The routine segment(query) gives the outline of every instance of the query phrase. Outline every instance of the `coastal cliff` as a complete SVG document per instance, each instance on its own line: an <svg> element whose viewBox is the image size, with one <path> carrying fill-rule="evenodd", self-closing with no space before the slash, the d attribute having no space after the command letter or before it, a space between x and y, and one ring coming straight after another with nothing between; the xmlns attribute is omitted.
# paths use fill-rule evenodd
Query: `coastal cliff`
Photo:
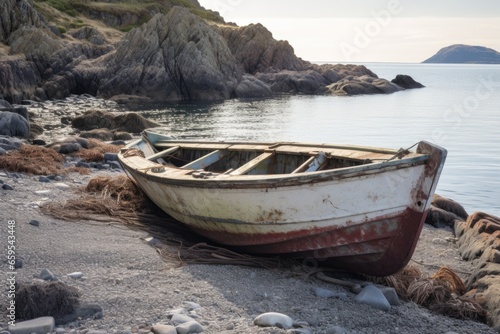
<svg viewBox="0 0 500 334"><path fill-rule="evenodd" d="M406 88L380 77L362 65L317 65L301 59L295 55L293 48L288 42L275 40L270 31L260 24L253 24L243 27L225 23L218 13L207 11L195 1L188 1L184 7L172 6L172 2L161 3L137 9L137 18L119 2L91 2L68 8L49 8L47 3L22 0L7 0L2 3L0 19L0 97L15 104L25 100L38 100L61 99L73 94L88 94L118 101L134 99L146 102L193 100L216 100L251 97L256 98L272 96L276 94L323 94L346 95L392 93Z"/></svg>

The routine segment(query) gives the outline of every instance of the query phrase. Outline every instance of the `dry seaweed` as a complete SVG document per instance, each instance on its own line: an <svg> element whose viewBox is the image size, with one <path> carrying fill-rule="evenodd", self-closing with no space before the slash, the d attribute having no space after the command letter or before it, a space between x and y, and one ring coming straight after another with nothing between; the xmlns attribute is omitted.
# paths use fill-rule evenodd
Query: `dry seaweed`
<svg viewBox="0 0 500 334"><path fill-rule="evenodd" d="M29 284L18 284L16 291L16 319L21 320L32 319L43 316L47 316L60 317L72 313L79 304L79 294L77 289L62 282L38 282Z"/></svg>
<svg viewBox="0 0 500 334"><path fill-rule="evenodd" d="M120 146L105 143L95 139L88 139L88 147L80 150L72 154L72 156L79 157L86 161L93 162L99 162L104 160L104 153L118 153L120 149Z"/></svg>
<svg viewBox="0 0 500 334"><path fill-rule="evenodd" d="M437 281L441 284L446 286L451 292L458 295L462 295L466 292L466 288L463 282L457 274L451 269L446 267L441 267L435 274L430 277Z"/></svg>
<svg viewBox="0 0 500 334"><path fill-rule="evenodd" d="M19 149L11 151L4 155L0 156L0 169L4 169L13 172L20 172L38 175L49 175L61 173L63 170L64 157L52 149L40 146L28 145L22 145Z"/></svg>

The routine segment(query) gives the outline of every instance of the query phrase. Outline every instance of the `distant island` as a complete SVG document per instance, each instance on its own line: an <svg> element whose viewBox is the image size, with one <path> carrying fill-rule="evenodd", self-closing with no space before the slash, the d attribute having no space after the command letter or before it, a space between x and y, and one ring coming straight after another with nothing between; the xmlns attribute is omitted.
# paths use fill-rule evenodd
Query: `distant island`
<svg viewBox="0 0 500 334"><path fill-rule="evenodd" d="M490 48L479 46L472 46L460 44L455 44L441 49L433 56L422 62L425 63L438 63L473 64L500 64L500 53Z"/></svg>

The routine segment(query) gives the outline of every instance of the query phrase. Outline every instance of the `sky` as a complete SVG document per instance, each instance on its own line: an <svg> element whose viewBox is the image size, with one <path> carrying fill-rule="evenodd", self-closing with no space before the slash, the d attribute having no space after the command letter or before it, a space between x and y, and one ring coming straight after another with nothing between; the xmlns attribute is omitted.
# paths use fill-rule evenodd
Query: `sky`
<svg viewBox="0 0 500 334"><path fill-rule="evenodd" d="M500 0L303 0L198 0L200 4L206 8L218 11L227 22L233 22L240 26L252 23L261 23L272 32L275 39L288 41L294 49L297 56L309 61L345 62L398 62L419 63L432 56L441 48L454 44L481 45L500 51Z"/></svg>

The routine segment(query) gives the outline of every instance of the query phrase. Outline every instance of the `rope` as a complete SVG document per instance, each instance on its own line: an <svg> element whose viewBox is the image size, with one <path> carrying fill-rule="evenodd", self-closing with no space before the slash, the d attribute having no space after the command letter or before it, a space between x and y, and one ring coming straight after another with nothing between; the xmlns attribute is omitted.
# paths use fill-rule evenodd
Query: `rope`
<svg viewBox="0 0 500 334"><path fill-rule="evenodd" d="M145 158L144 152L136 148L129 148L128 150L123 153L123 157L127 158L130 157L135 156L139 156Z"/></svg>
<svg viewBox="0 0 500 334"><path fill-rule="evenodd" d="M388 162L393 160L397 158L400 159L401 159L405 156L411 153L410 150L411 149L420 143L421 142L418 142L413 145L407 148L408 149L400 148L398 151L394 156L384 161L384 162Z"/></svg>

